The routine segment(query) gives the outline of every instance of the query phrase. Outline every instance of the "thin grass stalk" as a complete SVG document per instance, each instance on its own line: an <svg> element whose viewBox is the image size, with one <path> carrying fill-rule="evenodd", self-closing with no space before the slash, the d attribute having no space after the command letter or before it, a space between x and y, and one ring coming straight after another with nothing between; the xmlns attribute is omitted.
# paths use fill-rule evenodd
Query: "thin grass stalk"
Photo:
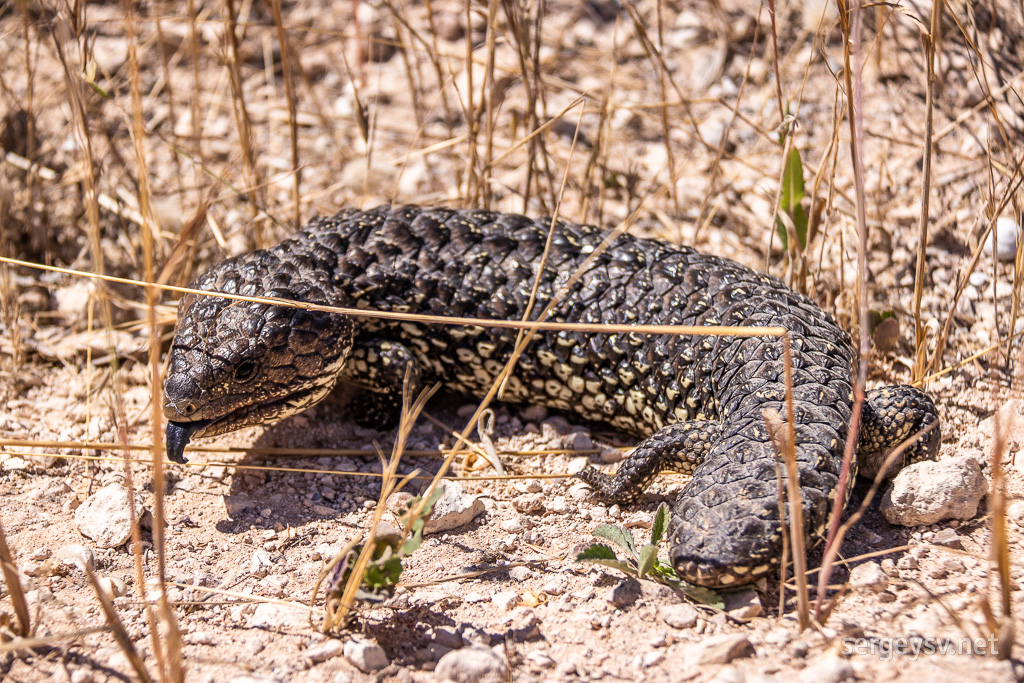
<svg viewBox="0 0 1024 683"><path fill-rule="evenodd" d="M234 0L224 0L225 18L224 40L227 44L227 63L233 95L232 101L237 132L248 178L249 189L247 195L253 211L257 212L262 203L259 198L258 191L262 183L254 152L252 125L246 102L240 70L241 61L237 31L237 15ZM259 221L253 221L257 246L262 247L264 241Z"/></svg>
<svg viewBox="0 0 1024 683"><path fill-rule="evenodd" d="M85 570L86 576L97 597L103 614L116 642L121 649L136 675L142 683L149 683L153 680L145 666L142 658L119 617L109 597L90 568L86 565Z"/></svg>
<svg viewBox="0 0 1024 683"><path fill-rule="evenodd" d="M74 38L71 30L73 17L66 0L58 8L55 25L51 26L51 32L58 58L62 65L68 104L71 110L74 123L74 130L82 151L82 164L86 171L82 177L84 188L87 225L90 247L90 253L95 271L100 274L105 273L104 259L100 241L101 230L99 220L98 181L94 150L86 111L84 85L79 70L72 67L64 46L73 44ZM86 59L83 53L82 60Z"/></svg>
<svg viewBox="0 0 1024 683"><path fill-rule="evenodd" d="M773 52L773 69L775 77L776 93L779 108L780 122L784 120L785 116L783 101L783 95L781 78L779 72L779 61L778 38L776 15L775 0L767 0L767 6L769 15L771 30L771 45Z"/></svg>
<svg viewBox="0 0 1024 683"><path fill-rule="evenodd" d="M530 59L532 68L533 88L529 91L531 95L530 106L531 126L536 126L539 122L542 112L548 112L544 79L541 69L542 65L541 54L544 19L547 15L547 0L537 0L531 21L522 23L524 34L531 37L530 43L531 48ZM548 202L543 203L545 211L559 203L555 179L555 169L551 162L544 136L539 136L531 143L530 154L530 163L535 164L538 157L543 166L537 171L542 174L551 196ZM538 198L541 190L538 185Z"/></svg>
<svg viewBox="0 0 1024 683"><path fill-rule="evenodd" d="M190 110L191 114L190 129L193 177L193 182L198 188L202 175L197 163L202 157L202 133L203 125L201 109L201 95L203 91L201 86L200 65L201 57L197 25L198 18L196 9L195 0L186 0L187 21L189 28L189 38L188 43L192 75L192 91L190 99Z"/></svg>
<svg viewBox="0 0 1024 683"><path fill-rule="evenodd" d="M2 521L0 521L0 565L15 614L18 625L18 635L24 638L29 637L32 633L32 624L27 600L24 592L24 588L21 584L14 556L8 544Z"/></svg>
<svg viewBox="0 0 1024 683"><path fill-rule="evenodd" d="M96 633L104 633L110 631L109 627L105 625L94 627L86 628L67 633L55 633L45 637L21 638L10 642L0 643L0 654L22 650L34 650L38 648L53 646L63 640L72 640Z"/></svg>
<svg viewBox="0 0 1024 683"><path fill-rule="evenodd" d="M8 390L13 390L12 386L16 381L16 370L21 367L22 359L22 344L20 318L20 306L12 284L9 266L5 263L0 266L0 309L8 334L8 341L10 345L10 376L14 381L8 385ZM10 207L4 196L0 192L0 257L7 257L9 253L7 238L7 221ZM9 399L6 391L0 391L0 401L5 401Z"/></svg>
<svg viewBox="0 0 1024 683"><path fill-rule="evenodd" d="M546 321L542 319L534 321L435 315L339 307L281 298L250 296L164 284L155 284L129 278L96 274L91 272L35 263L4 257L0 257L2 263L108 282L144 287L151 286L162 291L218 298L345 315L353 317L459 326L480 326L511 329L533 329L539 331L583 331L606 334L619 333L730 336L748 337L757 336L781 336L787 332L784 327L730 326L721 325L711 326L599 323L588 324ZM612 241L625 232L647 204L643 204L630 217L610 233L557 293L555 299L559 299L610 245ZM663 189L648 198L652 202L665 194ZM556 301L548 306L558 305Z"/></svg>
<svg viewBox="0 0 1024 683"><path fill-rule="evenodd" d="M528 142L526 172L522 190L523 212L528 213L538 170L536 163L538 144L543 144L543 139L535 140L541 129L537 112L537 97L535 88L540 86L538 73L531 70L529 22L522 4L516 0L503 0L502 4L510 33L515 39L515 50L522 79L522 84L526 92L526 111L525 128L531 132L523 141ZM490 163L494 164L508 154L507 152ZM538 183L537 196L543 201ZM530 80L531 72L537 78ZM540 29L537 25L535 31Z"/></svg>
<svg viewBox="0 0 1024 683"><path fill-rule="evenodd" d="M935 66L937 45L940 38L941 17L945 3L941 0L933 0L931 16L930 32L925 38L927 70L925 113L925 132L922 164L923 168L921 198L921 210L919 222L919 239L914 289L913 310L915 329L915 359L912 375L913 380L919 380L926 374L928 369L926 336L921 314L921 305L923 293L929 220L933 147L933 126L934 94L937 87Z"/></svg>
<svg viewBox="0 0 1024 683"><path fill-rule="evenodd" d="M392 10L389 15L395 30L397 44L396 49L400 56L409 83L413 117L418 128L425 124L424 117L424 109L422 105L423 94L421 85L422 75L413 65L410 59L410 53L413 49L412 45L403 35L403 30L406 24L400 20L396 12ZM417 68L420 63L417 59Z"/></svg>
<svg viewBox="0 0 1024 683"><path fill-rule="evenodd" d="M176 621L168 601L164 584L166 577L166 557L163 534L165 516L163 512L164 483L162 443L160 436L160 345L156 311L158 291L151 286L146 286L149 331L149 360L153 393L151 421L152 437L151 459L153 464L152 483L154 497L153 516L153 538L157 561L157 574L160 586L159 609L161 619L168 631L165 641L149 609L152 647L160 673L160 679L180 683L185 679L181 663ZM144 144L145 140L134 6L130 0L124 0L125 25L128 42L132 125L131 130L137 169L138 199L143 223L142 232L144 280L151 283L154 278L154 240L148 167ZM133 546L140 580L140 590L145 590L142 580L141 538L135 513L134 496L130 467L126 462L126 467ZM94 576L90 573L90 581L98 588ZM98 591L102 601L107 597Z"/></svg>
<svg viewBox="0 0 1024 683"><path fill-rule="evenodd" d="M477 201L481 201L484 208L489 208L491 204L491 191L490 184L491 168L494 152L494 138L496 123L495 101L497 94L495 76L496 54L496 24L498 0L489 0L487 6L487 14L488 30L486 36L486 60L484 80L482 90L485 132L484 152L480 183L478 187L479 197L470 197L470 202L475 205Z"/></svg>
<svg viewBox="0 0 1024 683"><path fill-rule="evenodd" d="M474 101L472 14L472 0L465 0L465 21L466 25L465 46L465 69L467 80L466 91L463 96L463 105L465 113L467 129L467 150L464 175L464 185L465 189L463 196L471 200L478 195L480 190L477 178L479 122ZM495 29L489 23L486 29L488 34Z"/></svg>
<svg viewBox="0 0 1024 683"><path fill-rule="evenodd" d="M999 598L1000 606L999 615L995 616L989 602L984 603L989 629L996 646L996 657L1003 661L1010 658L1015 637L1015 626L1013 618L1011 593L1017 584L1012 580L1006 510L1006 482L1003 461L1007 446L1009 426L1003 418L1005 410L995 414L995 430L990 467L991 480L988 498L991 541L990 565L996 570L988 574L990 588L987 598L991 596L991 577L993 573L999 576L1000 589Z"/></svg>
<svg viewBox="0 0 1024 683"><path fill-rule="evenodd" d="M780 587L777 617L781 619L785 612L788 561L790 548L790 533L788 519L786 512L786 492L782 469L783 448L775 437L776 457L774 462L775 466L776 482L778 489L777 506L782 537L782 553L780 559L780 575L779 579ZM767 428L773 437L778 432L779 420L781 419L775 411L767 412L763 416Z"/></svg>
<svg viewBox="0 0 1024 683"><path fill-rule="evenodd" d="M171 72L170 57L163 28L163 0L156 0L153 4L153 21L161 64L163 71L163 80L170 120L178 121L178 108L172 81ZM181 168L181 159L177 153L171 153L174 166L174 176L179 195L184 195L185 188Z"/></svg>
<svg viewBox="0 0 1024 683"><path fill-rule="evenodd" d="M236 447L224 446L199 446L189 445L188 451L194 453L236 454L252 456L268 456L275 459L291 457L295 458L359 456L364 457L376 457L377 450L350 448ZM152 445L144 443L121 443L90 441L68 441L0 438L0 448L46 448L111 451L151 451ZM600 454L604 449L542 448L544 449L516 449L505 454L513 456L584 455ZM405 454L411 457L430 457L443 456L449 449L439 448L434 450L406 449ZM453 435L452 430L438 420L437 424ZM38 453L39 457L55 457L51 454ZM624 451L632 448L623 446L618 449ZM56 457L73 457L67 454ZM425 417L431 417L425 413Z"/></svg>
<svg viewBox="0 0 1024 683"><path fill-rule="evenodd" d="M297 231L302 225L301 199L301 168L299 159L297 114L292 72L290 65L290 46L285 32L281 9L281 0L271 0L272 7L277 37L281 52L281 65L287 103L292 173L293 178L292 191L294 207L294 227Z"/></svg>
<svg viewBox="0 0 1024 683"><path fill-rule="evenodd" d="M862 102L862 82L861 17L859 4L840 0L838 4L844 37L844 73L848 104L848 119L851 131L851 158L853 162L858 236L858 266L856 284L857 293L856 300L860 350L856 375L854 379L854 391L851 417L839 479L839 484L847 486L851 475L864 400L869 346L867 296L867 239L866 202L862 153L863 129ZM826 549L837 536L846 489L839 488L834 501ZM831 572L822 572L819 577L819 587L828 585ZM823 592L820 588L814 611L820 616Z"/></svg>
<svg viewBox="0 0 1024 683"><path fill-rule="evenodd" d="M569 169L578 138L584 108L581 107L570 151L569 162L566 166L562 179L557 202L551 218L545 244L537 270L537 276L534 280L528 301L521 319L525 322L529 320L532 314L541 282L541 278L548 259L556 225L558 221L559 210L569 174ZM501 383L497 396L500 401L509 379L521 353L532 338L533 333L520 329L513 347L514 351L507 365L507 370ZM529 336L524 343L524 335Z"/></svg>
<svg viewBox="0 0 1024 683"><path fill-rule="evenodd" d="M891 465L913 444L938 426L937 422L912 435L902 442L887 455L875 476L868 492L855 512L837 530L835 524L830 525L829 535L826 541L825 550L820 567L814 618L820 621L831 608L823 605L824 597L828 588L828 582L846 534L864 515L882 483ZM833 521L837 513L841 515L842 505L838 509L834 506L832 512ZM842 492L842 481L836 490ZM851 421L851 430L855 427ZM860 413L854 413L859 417Z"/></svg>
<svg viewBox="0 0 1024 683"><path fill-rule="evenodd" d="M386 501L399 487L397 468L401 460L408 437L419 415L426 403L440 385L423 390L413 402L411 395L411 389L407 374L403 389L404 401L397 438L390 458L384 463L380 496L367 532L363 539L363 548L356 560L335 614L335 623L342 625L346 623L364 574L374 552L374 539L377 528L387 508ZM434 478L431 485L422 497L422 501L417 514L421 514L436 481ZM408 477L401 482L408 481Z"/></svg>
<svg viewBox="0 0 1024 683"><path fill-rule="evenodd" d="M674 153L671 141L671 129L668 118L668 99L665 70L662 64L660 69L656 65L659 81L659 94L663 104L659 109L669 174L669 188L674 208L677 214L682 213L679 201L677 183L677 172ZM657 0L655 4L656 12L656 26L658 42L658 51L664 51L663 10L663 0Z"/></svg>
<svg viewBox="0 0 1024 683"><path fill-rule="evenodd" d="M992 230L996 220L990 220L988 226L982 233L981 239L972 252L971 259L956 286L952 299L949 304L946 319L936 341L935 350L929 362L929 370L939 363L944 355L946 342L953 322L955 318L954 313L961 297L969 283L969 279L977 267L981 257L984 245L992 236ZM1024 175L1015 170L1012 183L992 213L993 216L999 216L1009 203L1011 199L1024 183ZM937 376L937 371L933 371L929 377Z"/></svg>
<svg viewBox="0 0 1024 683"><path fill-rule="evenodd" d="M803 509L803 500L800 488L797 466L793 374L793 363L790 334L782 335L786 391L786 448L784 452L785 463L787 471L787 492L791 527L790 538L793 551L794 572L797 580L798 622L801 631L809 624L809 611L808 588L806 576L806 556Z"/></svg>
<svg viewBox="0 0 1024 683"><path fill-rule="evenodd" d="M448 79L444 77L439 57L440 51L438 44L438 32L436 26L434 10L431 0L425 0L425 4L431 44L429 45L419 36L418 32L410 30L423 44L434 69L442 99L442 103L445 113L445 122L449 138L454 137L454 121L447 93L447 83ZM468 25L465 30L470 31Z"/></svg>

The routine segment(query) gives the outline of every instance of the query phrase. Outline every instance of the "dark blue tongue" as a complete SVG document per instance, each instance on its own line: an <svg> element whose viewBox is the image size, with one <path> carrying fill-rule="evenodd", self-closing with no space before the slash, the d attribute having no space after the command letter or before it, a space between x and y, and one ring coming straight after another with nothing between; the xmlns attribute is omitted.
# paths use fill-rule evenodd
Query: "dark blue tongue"
<svg viewBox="0 0 1024 683"><path fill-rule="evenodd" d="M187 462L183 454L185 448L193 434L203 429L215 421L211 419L186 422L168 422L166 433L166 446L167 456L172 462L183 464Z"/></svg>

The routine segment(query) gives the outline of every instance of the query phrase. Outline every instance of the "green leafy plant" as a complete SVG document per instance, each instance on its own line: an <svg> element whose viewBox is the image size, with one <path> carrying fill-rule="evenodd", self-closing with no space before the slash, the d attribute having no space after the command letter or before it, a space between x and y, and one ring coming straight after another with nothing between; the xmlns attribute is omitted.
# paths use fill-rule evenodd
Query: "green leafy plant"
<svg viewBox="0 0 1024 683"><path fill-rule="evenodd" d="M591 544L577 555L577 562L600 564L641 579L648 578L676 588L694 600L720 609L724 606L721 597L714 591L687 583L680 579L671 565L658 558L658 547L667 529L669 510L666 504L662 503L657 510L652 526L650 541L642 545L638 551L633 535L629 530L610 524L602 524L593 531L594 535L610 542L629 553L621 560L613 548L602 543Z"/></svg>
<svg viewBox="0 0 1024 683"><path fill-rule="evenodd" d="M423 529L433 510L434 505L444 492L443 486L436 486L424 504L421 495L409 499L407 509L400 519L404 530L400 534L392 530L378 530L370 537L373 548L370 560L365 567L354 597L359 602L378 603L393 595L404 568L402 562L421 546ZM365 546L361 539L357 539L344 548L321 573L313 592L314 597L322 581L327 580L327 593L325 603L327 613L326 628L339 621L334 616L341 601L342 595L356 568L357 561Z"/></svg>
<svg viewBox="0 0 1024 683"><path fill-rule="evenodd" d="M791 223L798 244L794 245L795 251L802 254L807 245L809 218L807 212L802 203L805 196L805 190L803 166L799 150L794 146L790 151L783 174L779 214L776 219L776 228L784 249L788 252L790 248L787 222Z"/></svg>

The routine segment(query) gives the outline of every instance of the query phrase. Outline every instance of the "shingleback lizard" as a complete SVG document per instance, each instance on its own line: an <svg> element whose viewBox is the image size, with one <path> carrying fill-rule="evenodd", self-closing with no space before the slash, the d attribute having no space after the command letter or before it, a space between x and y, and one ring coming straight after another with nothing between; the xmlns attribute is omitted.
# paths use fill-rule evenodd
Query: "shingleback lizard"
<svg viewBox="0 0 1024 683"><path fill-rule="evenodd" d="M693 474L674 506L669 529L670 559L683 579L706 586L749 583L778 565L781 549L776 461L763 413L770 407L785 415L783 344L776 337L692 336L547 331L538 333L518 361L503 398L516 403L538 403L612 425L644 439L612 477L589 468L580 474L602 498L626 502L635 499L662 468ZM406 370L418 385L437 383L475 397L486 393L509 358L517 336L516 329L400 322L189 294L182 299L164 387L168 456L181 463L187 440L281 420L322 400L340 380L372 389L379 407L398 403ZM543 271L538 274L551 222L512 214L409 206L345 211L309 222L298 234L272 248L225 260L198 278L192 287L233 294L281 298L341 307L492 319L522 319L539 276L533 320L608 235L597 227L557 222ZM813 543L821 534L837 492L838 476L852 408L851 365L855 355L848 335L826 312L776 279L727 260L663 241L621 235L588 264L555 307L548 320L585 323L781 326L791 333L798 470L807 538ZM939 419L929 396L907 385L870 391L863 413L857 458L862 471L876 469L888 450ZM940 441L935 427L905 452L906 462L935 456Z"/></svg>

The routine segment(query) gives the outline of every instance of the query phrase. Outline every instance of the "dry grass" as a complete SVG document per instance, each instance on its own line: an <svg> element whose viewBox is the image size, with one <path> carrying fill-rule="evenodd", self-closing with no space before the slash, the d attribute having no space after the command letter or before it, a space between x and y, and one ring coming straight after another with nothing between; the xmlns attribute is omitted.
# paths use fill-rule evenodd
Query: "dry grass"
<svg viewBox="0 0 1024 683"><path fill-rule="evenodd" d="M167 305L202 268L231 254L273 243L313 213L386 201L493 207L605 224L696 244L782 272L853 328L861 350L856 417L873 360L887 379L907 376L923 384L970 369L998 348L1009 365L1017 326L1021 267L1014 269L1010 310L1001 310L995 284L1003 274L992 262L995 343L975 343L959 313L995 218L1020 204L1021 167L1009 100L1020 84L991 72L992 56L978 41L974 15L936 1L926 25L904 8L874 7L876 36L863 30L865 9L841 1L838 28L823 20L797 27L799 8L770 1L766 16L712 1L696 41L680 37L676 9L660 1L629 4L592 46L575 42L574 26L605 5L559 6L510 2L365 5L237 2L111 7L59 0L0 10L0 105L5 111L0 206L0 399L18 396L27 367L45 372L32 338L55 319L45 307L26 310L26 291L96 282L87 323L110 335L127 325L144 332L151 402L145 414L127 414L120 366L115 361L100 395L111 411L116 441L3 438L3 453L34 455L30 448L147 450L154 506L153 545L161 592L146 608L155 667L142 662L110 602L94 582L106 624L141 680L184 681L176 610L166 597L163 497L165 474L160 421L161 359L172 321ZM1007 656L1014 640L1002 444L991 464L990 544L1001 591L987 618ZM806 206L815 224L805 251L780 254L773 243L786 164L792 148L801 151L812 188ZM925 106L906 105L925 125L908 125L901 140L870 110L884 90L884 50L898 54ZM916 243L911 307L889 300L869 276L893 264L881 235ZM869 311L889 305L915 330L907 350L886 357L871 348ZM30 638L34 624L15 574L18 560L0 530L0 556L16 620L0 626L0 639ZM789 500L800 626L811 622L799 506ZM983 97L976 103L958 97L942 79L944 61L967 54ZM954 232L939 216L974 207L956 239L981 236L963 256L935 256L928 240ZM816 596L819 619L845 531L835 513ZM607 325L586 330L781 335L786 331ZM432 482L448 471L499 388L496 383L457 438ZM520 330L517 355L537 332L566 327L545 321L555 300L532 322L501 321ZM968 175L985 201L965 204L935 180ZM928 278L935 269L960 270L951 286L929 297ZM365 476L336 470L226 464L234 469ZM916 233L906 225L893 237L886 216L917 207ZM148 568L137 526L132 544L140 588ZM379 317L465 325L480 321L392 314ZM923 45L905 46L907 24L927 37ZM835 53L842 41L841 75L821 56ZM983 152L967 156L960 147L979 138ZM382 488L386 492L398 475L396 458ZM851 437L842 475L848 478L854 445ZM308 449L301 454L344 454L341 449ZM791 434L778 440L783 455L792 450ZM729 42L743 57L726 65ZM122 460L129 482L137 460Z"/></svg>

